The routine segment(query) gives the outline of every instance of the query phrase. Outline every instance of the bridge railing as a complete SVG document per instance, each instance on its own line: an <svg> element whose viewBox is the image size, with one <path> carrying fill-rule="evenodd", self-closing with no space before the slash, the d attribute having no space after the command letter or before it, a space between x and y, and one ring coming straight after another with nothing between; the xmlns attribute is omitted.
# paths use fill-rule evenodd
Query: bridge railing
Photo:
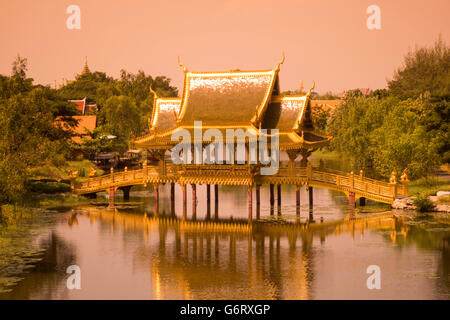
<svg viewBox="0 0 450 320"><path fill-rule="evenodd" d="M256 167L248 165L225 164L207 165L185 164L187 165L177 165L169 163L162 166L150 166L144 165L142 169L117 172L111 171L111 173L103 176L89 178L76 183L75 190L90 190L108 188L112 186L117 186L135 183L136 184L142 183L151 178L166 177L176 178L180 173L185 174L210 174L225 175L229 174L238 175L248 175ZM281 166L275 177L296 177L307 178L314 181L334 186L340 189L351 191L357 191L384 197L394 197L398 195L403 195L407 196L407 190L400 184L391 184L387 182L372 179L357 175L322 168L302 167L297 167Z"/></svg>

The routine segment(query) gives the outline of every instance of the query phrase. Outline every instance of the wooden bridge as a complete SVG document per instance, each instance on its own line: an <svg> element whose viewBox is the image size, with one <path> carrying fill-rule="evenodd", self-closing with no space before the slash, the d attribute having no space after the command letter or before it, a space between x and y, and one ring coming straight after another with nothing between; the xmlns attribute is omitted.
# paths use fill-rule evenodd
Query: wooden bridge
<svg viewBox="0 0 450 320"><path fill-rule="evenodd" d="M350 204L355 204L356 199L362 199L360 204L364 204L365 199L370 199L379 202L390 204L398 197L407 196L408 192L408 178L402 175L402 183L398 183L394 174L390 182L380 181L364 177L361 171L359 175L331 170L323 167L313 168L309 161L306 167L298 166L291 166L280 167L277 173L273 175L260 175L260 165L238 165L234 164L214 165L176 165L161 161L160 165L151 166L144 164L142 169L115 172L112 168L110 174L86 179L72 179L72 189L77 194L93 194L104 190L110 194L110 206L113 207L115 191L120 188L124 191L124 198L129 197L129 191L132 186L153 184L156 200L159 200L158 189L159 184L171 183L171 200L174 201L174 186L176 182L183 188L183 203L184 215L186 211L186 185L192 184L193 199L196 199L196 184L207 184L207 201L210 202L210 184L215 186L215 201L218 201L217 185L243 185L248 187L249 207L249 218L251 218L252 198L252 189L256 189L256 201L257 209L260 205L260 186L264 184L270 184L270 197L271 205L274 206L274 188L276 184L278 191L278 206L281 207L281 184L296 186L296 206L300 207L300 189L304 184L309 192L309 200L311 207L313 202L313 188L323 188L343 192L349 199ZM195 213L196 200L193 207Z"/></svg>

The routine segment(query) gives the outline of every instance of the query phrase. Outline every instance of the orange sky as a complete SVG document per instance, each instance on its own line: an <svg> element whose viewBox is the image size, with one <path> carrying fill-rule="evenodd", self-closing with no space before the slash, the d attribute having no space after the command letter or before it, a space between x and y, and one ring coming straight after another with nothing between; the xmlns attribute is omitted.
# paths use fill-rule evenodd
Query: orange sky
<svg viewBox="0 0 450 320"><path fill-rule="evenodd" d="M450 27L448 20L450 9L450 0L308 0L220 0L159 1L147 0L0 0L0 74L10 74L12 61L18 53L29 60L29 76L33 77L36 83L49 84L64 78L71 79L82 69L84 56L87 55L91 70L98 70L117 77L121 68L134 72L140 69L153 76L166 74L179 89L183 80L183 73L177 62L178 54L190 71L214 71L236 69L249 70L274 68L285 50L286 62L281 66L280 83L282 90L297 89L301 79L308 88L314 78L317 91L322 93L329 90L336 92L357 87L383 88L410 48L432 44L441 32L444 41L449 41ZM367 30L366 25L366 8L374 3L381 8L381 30ZM66 9L71 3L81 7L81 30L68 30Z"/></svg>

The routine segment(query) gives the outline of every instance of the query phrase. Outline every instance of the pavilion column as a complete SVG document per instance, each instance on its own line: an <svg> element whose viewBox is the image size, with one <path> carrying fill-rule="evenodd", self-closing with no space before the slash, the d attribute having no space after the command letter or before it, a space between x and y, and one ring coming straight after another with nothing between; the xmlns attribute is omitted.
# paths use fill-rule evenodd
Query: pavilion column
<svg viewBox="0 0 450 320"><path fill-rule="evenodd" d="M301 187L300 185L296 185L296 213L298 217L300 214L300 205L301 207L300 198L300 187Z"/></svg>
<svg viewBox="0 0 450 320"><path fill-rule="evenodd" d="M252 221L252 186L248 186L248 220L250 224Z"/></svg>
<svg viewBox="0 0 450 320"><path fill-rule="evenodd" d="M270 184L270 206L273 207L274 205L274 185L272 184Z"/></svg>
<svg viewBox="0 0 450 320"><path fill-rule="evenodd" d="M155 210L154 208L155 215L157 215L159 210L159 191L158 189L159 185L157 184L153 184L154 189L155 205Z"/></svg>
<svg viewBox="0 0 450 320"><path fill-rule="evenodd" d="M256 186L256 219L259 219L260 217L260 186L258 183Z"/></svg>
<svg viewBox="0 0 450 320"><path fill-rule="evenodd" d="M280 216L281 212L281 185L279 184L277 184L277 207L278 213Z"/></svg>
<svg viewBox="0 0 450 320"><path fill-rule="evenodd" d="M218 184L214 185L214 189L215 205L215 219L218 220L218 212L219 204L219 200L218 185L216 185Z"/></svg>
<svg viewBox="0 0 450 320"><path fill-rule="evenodd" d="M193 219L196 219L197 200L196 193L196 184L192 184L192 207L193 205L192 209Z"/></svg>
<svg viewBox="0 0 450 320"><path fill-rule="evenodd" d="M210 184L208 184L206 185L207 201L207 220L211 219L210 218L211 210L211 195Z"/></svg>
<svg viewBox="0 0 450 320"><path fill-rule="evenodd" d="M182 190L182 194L183 210L183 220L185 220L187 216L187 194L186 185L184 184L181 185Z"/></svg>
<svg viewBox="0 0 450 320"><path fill-rule="evenodd" d="M109 203L108 207L109 209L113 209L115 205L114 202L115 195L115 191L114 187L110 187L109 190Z"/></svg>
<svg viewBox="0 0 450 320"><path fill-rule="evenodd" d="M172 182L171 185L170 195L171 207L171 214L174 215L175 215L175 183Z"/></svg>

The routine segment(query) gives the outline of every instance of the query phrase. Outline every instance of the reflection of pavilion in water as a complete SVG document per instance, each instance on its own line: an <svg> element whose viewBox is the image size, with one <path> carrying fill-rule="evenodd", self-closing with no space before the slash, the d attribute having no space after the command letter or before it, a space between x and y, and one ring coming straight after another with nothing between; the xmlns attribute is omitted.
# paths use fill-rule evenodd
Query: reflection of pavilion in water
<svg viewBox="0 0 450 320"><path fill-rule="evenodd" d="M171 299L175 297L181 299L223 298L240 299L244 296L250 299L313 299L314 262L315 252L313 248L314 239L324 242L326 237L335 234L349 233L353 239L356 233L363 236L365 230L391 230L391 239L395 243L399 235L406 237L409 229L402 223L402 219L389 215L379 215L363 218L348 216L345 220L322 223L256 223L250 224L245 220L223 220L197 221L168 218L116 211L112 212L106 210L90 212L91 223L99 222L110 230L121 229L124 233L141 234L143 239L143 247L136 252L137 263L146 266L150 264L153 291L155 299ZM290 280L282 279L282 275Z"/></svg>

